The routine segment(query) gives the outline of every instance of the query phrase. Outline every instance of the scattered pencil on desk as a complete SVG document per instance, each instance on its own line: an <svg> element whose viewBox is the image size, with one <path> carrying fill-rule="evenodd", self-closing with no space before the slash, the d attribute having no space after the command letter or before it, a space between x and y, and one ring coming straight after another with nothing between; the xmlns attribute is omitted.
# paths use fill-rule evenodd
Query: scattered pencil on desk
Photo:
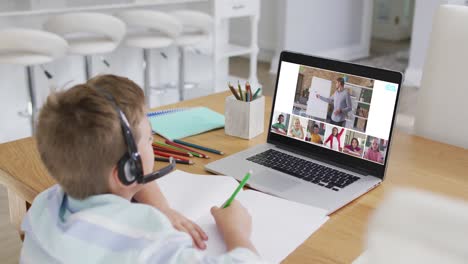
<svg viewBox="0 0 468 264"><path fill-rule="evenodd" d="M178 148L181 148L186 150L193 154L195 157L204 158L210 158L210 157L202 153L196 151L183 145L175 143L175 142L169 140L165 140L166 144L168 144Z"/></svg>
<svg viewBox="0 0 468 264"><path fill-rule="evenodd" d="M173 142L190 147L198 149L212 153L218 154L220 155L224 155L224 152L213 149L206 147L200 146L192 143L186 142L179 140L174 140Z"/></svg>
<svg viewBox="0 0 468 264"><path fill-rule="evenodd" d="M163 148L166 148L181 152L186 152L186 149L176 146L175 146L162 142L155 141L154 143L153 141L153 145L156 145ZM192 153L191 153L192 155L194 154Z"/></svg>
<svg viewBox="0 0 468 264"><path fill-rule="evenodd" d="M160 151L174 154L182 156L190 157L194 157L192 156L194 155L186 151L178 151L173 149L162 147L157 145L153 145L153 150L157 150Z"/></svg>
<svg viewBox="0 0 468 264"><path fill-rule="evenodd" d="M195 163L191 160L187 161L176 159L175 158L175 162L179 164L193 165ZM170 161L169 158L159 157L154 157L154 160L157 161L164 162L168 162Z"/></svg>
<svg viewBox="0 0 468 264"><path fill-rule="evenodd" d="M183 157L170 153L163 152L161 151L153 150L153 153L156 155L168 158L173 157L175 159L183 160L184 161L188 161L186 162L191 161L187 158Z"/></svg>

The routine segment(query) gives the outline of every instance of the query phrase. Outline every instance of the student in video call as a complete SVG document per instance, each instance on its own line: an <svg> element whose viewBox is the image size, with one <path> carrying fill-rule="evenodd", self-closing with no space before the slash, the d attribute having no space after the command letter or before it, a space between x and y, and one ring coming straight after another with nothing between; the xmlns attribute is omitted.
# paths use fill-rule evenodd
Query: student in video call
<svg viewBox="0 0 468 264"><path fill-rule="evenodd" d="M303 139L304 137L304 132L301 124L299 119L297 118L295 118L293 122L293 124L291 128L290 132L292 136L293 137Z"/></svg>
<svg viewBox="0 0 468 264"><path fill-rule="evenodd" d="M341 130L338 134L338 129L337 127L333 127L332 132L328 137L325 142L324 144L331 149L338 151L340 151L342 150L341 143L340 139L344 131L344 128L341 128Z"/></svg>
<svg viewBox="0 0 468 264"><path fill-rule="evenodd" d="M313 128L310 138L311 138L310 141L314 143L321 144L323 143L321 135L319 133L319 127L316 123L315 125L314 123Z"/></svg>
<svg viewBox="0 0 468 264"><path fill-rule="evenodd" d="M283 124L284 120L284 115L282 114L280 114L277 120L278 122L272 125L272 128L275 132L286 135L287 129L287 127Z"/></svg>
<svg viewBox="0 0 468 264"><path fill-rule="evenodd" d="M366 152L364 155L364 158L369 160L381 163L383 162L383 157L379 149L380 146L379 145L377 137L372 140L371 146Z"/></svg>
<svg viewBox="0 0 468 264"><path fill-rule="evenodd" d="M331 117L331 124L344 127L345 119L348 112L352 110L351 97L347 90L344 89L344 83L345 83L344 79L340 77L336 81L336 90L334 94L330 97L324 97L316 93L316 97L321 100L328 103L333 103L334 107L333 106L333 111Z"/></svg>
<svg viewBox="0 0 468 264"><path fill-rule="evenodd" d="M362 150L359 146L359 143L357 138L353 138L350 145L346 145L343 151L345 153L356 156L360 157L362 154Z"/></svg>

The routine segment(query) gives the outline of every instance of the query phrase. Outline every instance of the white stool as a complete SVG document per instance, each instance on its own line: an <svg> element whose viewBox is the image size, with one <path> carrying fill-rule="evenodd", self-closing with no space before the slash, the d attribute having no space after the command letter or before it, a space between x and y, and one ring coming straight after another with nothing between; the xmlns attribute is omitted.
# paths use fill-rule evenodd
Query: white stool
<svg viewBox="0 0 468 264"><path fill-rule="evenodd" d="M146 10L132 10L119 13L116 15L123 20L131 30L127 34L124 43L126 46L140 48L143 50L144 69L144 87L147 106L150 106L151 89L150 76L150 50L166 48L170 46L174 43L174 39L178 37L182 30L182 24L176 19L171 16L161 12Z"/></svg>
<svg viewBox="0 0 468 264"><path fill-rule="evenodd" d="M68 48L67 42L59 36L48 32L37 30L17 28L8 28L0 31L0 63L20 65L26 66L26 73L27 83L30 99L30 107L28 107L28 111L31 117L31 128L33 133L34 133L37 108L37 103L36 92L34 82L34 65L49 63L58 58L64 56Z"/></svg>
<svg viewBox="0 0 468 264"><path fill-rule="evenodd" d="M115 17L107 14L97 13L71 13L54 16L45 22L44 28L49 31L63 36L68 42L70 47L68 52L71 54L84 55L85 80L91 79L92 74L92 55L101 54L105 54L113 52L117 47L124 36L126 31L126 26L122 21Z"/></svg>
<svg viewBox="0 0 468 264"><path fill-rule="evenodd" d="M178 47L179 57L179 76L178 80L179 98L180 101L184 100L185 76L185 49L188 47L193 46L197 44L210 38L214 23L213 22L213 18L209 15L205 13L197 11L185 10L180 10L170 13L175 17L181 22L183 26L183 30L180 36L176 38L175 43Z"/></svg>

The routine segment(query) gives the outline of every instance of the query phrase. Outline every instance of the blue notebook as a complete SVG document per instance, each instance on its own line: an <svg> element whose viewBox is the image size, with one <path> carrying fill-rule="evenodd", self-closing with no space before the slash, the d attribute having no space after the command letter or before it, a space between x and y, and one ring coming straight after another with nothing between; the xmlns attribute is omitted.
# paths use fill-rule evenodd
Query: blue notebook
<svg viewBox="0 0 468 264"><path fill-rule="evenodd" d="M169 140L180 139L212 130L224 127L224 115L218 113L206 107L194 107L196 108L175 109L165 110L147 114L151 124L152 130L156 133Z"/></svg>

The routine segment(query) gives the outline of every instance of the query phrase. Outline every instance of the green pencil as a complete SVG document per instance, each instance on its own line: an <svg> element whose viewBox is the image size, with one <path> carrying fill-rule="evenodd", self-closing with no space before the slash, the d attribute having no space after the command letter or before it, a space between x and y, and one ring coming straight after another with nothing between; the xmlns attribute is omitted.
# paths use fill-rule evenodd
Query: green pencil
<svg viewBox="0 0 468 264"><path fill-rule="evenodd" d="M253 99L256 99L261 90L261 88L258 88L254 94L253 97Z"/></svg>
<svg viewBox="0 0 468 264"><path fill-rule="evenodd" d="M251 169L244 177L243 179L233 193L229 198L222 206L222 208L225 208L229 206L235 198L236 196L239 192L245 185L250 177L252 173Z"/></svg>

